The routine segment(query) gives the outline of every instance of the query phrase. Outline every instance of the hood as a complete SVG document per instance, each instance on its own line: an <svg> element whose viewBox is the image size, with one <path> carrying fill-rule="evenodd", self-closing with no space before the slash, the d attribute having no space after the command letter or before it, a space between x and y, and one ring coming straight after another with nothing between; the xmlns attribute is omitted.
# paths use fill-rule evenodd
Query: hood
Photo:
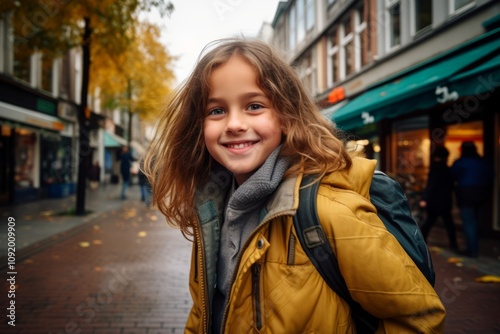
<svg viewBox="0 0 500 334"><path fill-rule="evenodd" d="M353 157L351 169L334 172L326 176L322 181L323 184L326 184L336 188L354 191L369 199L369 191L376 165L376 160L369 160L365 158L357 157Z"/></svg>

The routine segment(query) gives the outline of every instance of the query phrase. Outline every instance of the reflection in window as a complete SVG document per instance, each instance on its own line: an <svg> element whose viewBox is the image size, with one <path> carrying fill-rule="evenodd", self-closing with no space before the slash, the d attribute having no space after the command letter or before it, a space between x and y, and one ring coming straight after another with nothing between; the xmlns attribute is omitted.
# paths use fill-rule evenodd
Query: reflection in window
<svg viewBox="0 0 500 334"><path fill-rule="evenodd" d="M304 0L299 0L295 3L297 3L297 10L296 14L297 22L297 41L299 42L303 40L305 36L305 19Z"/></svg>
<svg viewBox="0 0 500 334"><path fill-rule="evenodd" d="M450 5L451 13L455 12L464 8L468 5L474 3L474 0L450 0Z"/></svg>
<svg viewBox="0 0 500 334"><path fill-rule="evenodd" d="M35 157L36 135L34 132L23 128L16 129L15 150L15 188L30 188L34 186L34 178L35 172L34 168L35 164Z"/></svg>
<svg viewBox="0 0 500 334"><path fill-rule="evenodd" d="M389 37L390 45L389 43L390 48L400 45L401 40L400 21L400 5L401 4L397 3L389 9Z"/></svg>
<svg viewBox="0 0 500 334"><path fill-rule="evenodd" d="M53 59L44 55L43 57L42 55L42 68L41 87L42 89L47 91L52 92L53 72L52 73L53 65Z"/></svg>
<svg viewBox="0 0 500 334"><path fill-rule="evenodd" d="M288 23L289 33L289 50L293 50L294 49L296 44L296 14L295 5L292 5L291 9L290 10L288 19L289 25Z"/></svg>
<svg viewBox="0 0 500 334"><path fill-rule="evenodd" d="M339 65L339 58L338 35L338 31L335 29L329 33L328 38L328 47L327 51L328 55L328 60L327 64L328 68L328 84L330 87L334 85L334 83L340 80Z"/></svg>
<svg viewBox="0 0 500 334"><path fill-rule="evenodd" d="M28 44L21 43L17 43L14 47L14 76L17 78L30 83L30 62L32 51L33 50L26 45Z"/></svg>
<svg viewBox="0 0 500 334"><path fill-rule="evenodd" d="M305 87L309 90L310 94L314 96L317 92L317 73L315 57L315 52L309 52L303 57L302 62L300 66L299 75Z"/></svg>
<svg viewBox="0 0 500 334"><path fill-rule="evenodd" d="M432 23L432 0L414 0L415 16L415 33L431 25Z"/></svg>
<svg viewBox="0 0 500 334"><path fill-rule="evenodd" d="M346 75L351 75L349 74L355 73L355 58L356 60L355 52L354 41L352 40L347 43L345 47L346 61Z"/></svg>

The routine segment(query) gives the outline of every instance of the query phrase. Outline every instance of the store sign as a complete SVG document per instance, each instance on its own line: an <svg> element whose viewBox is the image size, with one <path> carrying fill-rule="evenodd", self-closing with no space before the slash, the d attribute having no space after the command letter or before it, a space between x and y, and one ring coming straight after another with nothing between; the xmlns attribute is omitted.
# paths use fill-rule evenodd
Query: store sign
<svg viewBox="0 0 500 334"><path fill-rule="evenodd" d="M78 111L77 107L69 103L62 101L60 101L58 105L58 116L63 119L74 122L77 122L77 115Z"/></svg>
<svg viewBox="0 0 500 334"><path fill-rule="evenodd" d="M374 123L374 116L370 115L370 113L368 112L363 112L361 113L361 117L363 120L363 124L365 125L369 124Z"/></svg>
<svg viewBox="0 0 500 334"><path fill-rule="evenodd" d="M36 109L42 113L54 116L56 115L56 106L53 102L40 98L39 97L36 101Z"/></svg>
<svg viewBox="0 0 500 334"><path fill-rule="evenodd" d="M345 91L344 87L339 87L332 89L328 96L328 101L331 103L335 103L341 101L345 99Z"/></svg>
<svg viewBox="0 0 500 334"><path fill-rule="evenodd" d="M0 101L0 118L4 118L8 120L19 122L31 125L42 128L53 130L60 131L64 129L64 124L57 118L51 116L45 115L39 112L29 110L16 106L10 104L4 103Z"/></svg>
<svg viewBox="0 0 500 334"><path fill-rule="evenodd" d="M455 91L454 91L450 93L448 87L446 86L440 87L442 86L437 86L435 91L435 95L439 96L436 98L437 102L443 104L447 102L454 101L455 101L459 98L459 94Z"/></svg>

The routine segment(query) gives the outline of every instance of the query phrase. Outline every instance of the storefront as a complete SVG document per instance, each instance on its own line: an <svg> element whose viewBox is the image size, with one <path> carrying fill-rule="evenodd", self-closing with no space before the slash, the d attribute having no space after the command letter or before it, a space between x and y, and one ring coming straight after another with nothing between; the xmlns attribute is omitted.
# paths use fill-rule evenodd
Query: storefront
<svg viewBox="0 0 500 334"><path fill-rule="evenodd" d="M378 149L379 167L399 180L407 189L410 194L421 192L426 183L430 160L430 155L435 145L445 145L451 153L448 162L450 166L460 155L459 147L463 141L473 141L481 154L496 170L500 170L500 116L498 107L500 100L500 29L497 28L432 59L408 69L371 87L336 111L332 118L339 128L356 135L358 141L366 140L370 146ZM495 180L495 188L490 206L491 214L482 229L488 232L493 231L500 235L500 182L498 171Z"/></svg>
<svg viewBox="0 0 500 334"><path fill-rule="evenodd" d="M61 169L56 171L60 176L62 169L68 166L61 162L66 159L60 155L60 150L68 141L59 135L64 128L64 122L57 118L0 101L0 125L1 129L0 142L0 203L22 203L45 196L47 186L55 181L56 167L61 165Z"/></svg>

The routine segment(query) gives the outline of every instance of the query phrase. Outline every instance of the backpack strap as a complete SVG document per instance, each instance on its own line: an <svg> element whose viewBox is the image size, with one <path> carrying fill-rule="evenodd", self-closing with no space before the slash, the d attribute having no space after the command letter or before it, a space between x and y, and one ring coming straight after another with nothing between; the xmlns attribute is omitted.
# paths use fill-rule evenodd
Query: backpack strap
<svg viewBox="0 0 500 334"><path fill-rule="evenodd" d="M357 332L362 333L374 333L378 327L378 319L363 309L360 304L353 300L345 281L340 271L337 259L321 226L317 213L316 198L320 182L313 176L304 176L302 180L301 187L299 191L299 207L293 219L295 229L301 245L308 257L327 284L342 298L350 305L352 316L357 328Z"/></svg>

